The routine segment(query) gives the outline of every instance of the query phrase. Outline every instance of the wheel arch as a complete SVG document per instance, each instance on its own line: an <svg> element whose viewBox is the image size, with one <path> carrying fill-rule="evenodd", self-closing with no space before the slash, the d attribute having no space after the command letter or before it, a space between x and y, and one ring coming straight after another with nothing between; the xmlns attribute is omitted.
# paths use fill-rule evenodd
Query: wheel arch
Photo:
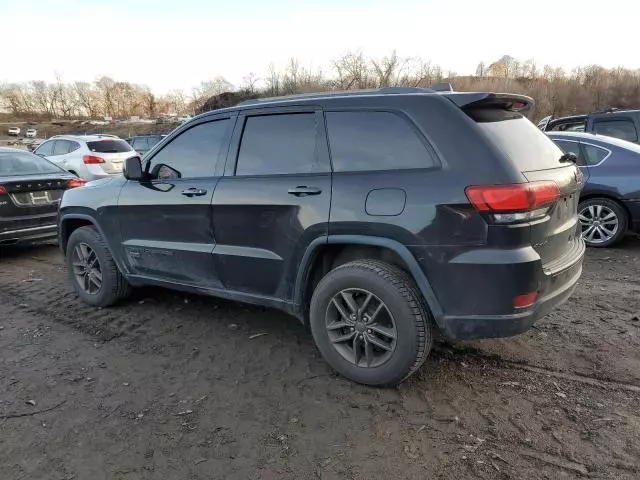
<svg viewBox="0 0 640 480"><path fill-rule="evenodd" d="M368 258L381 258L390 263L397 265L408 273L416 283L432 314L438 326L442 326L443 312L427 277L413 255L407 247L399 242L388 238L362 235L330 235L315 239L306 249L299 267L294 286L293 307L295 315L305 324L308 319L308 305L313 288L328 271L337 266L352 260Z"/></svg>

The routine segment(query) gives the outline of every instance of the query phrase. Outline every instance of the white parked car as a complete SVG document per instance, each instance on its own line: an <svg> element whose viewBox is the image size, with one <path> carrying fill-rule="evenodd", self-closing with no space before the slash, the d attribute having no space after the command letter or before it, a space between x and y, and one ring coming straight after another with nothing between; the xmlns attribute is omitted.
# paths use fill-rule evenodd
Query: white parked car
<svg viewBox="0 0 640 480"><path fill-rule="evenodd" d="M25 137L30 138L35 138L37 135L37 130L32 128L30 128L26 130Z"/></svg>
<svg viewBox="0 0 640 480"><path fill-rule="evenodd" d="M124 160L137 154L133 148L125 141L117 137L104 135L60 135L51 138L40 145L34 152L79 177L88 180L93 180L122 174Z"/></svg>
<svg viewBox="0 0 640 480"><path fill-rule="evenodd" d="M14 136L18 136L20 134L21 130L19 127L12 127L8 129L8 135Z"/></svg>

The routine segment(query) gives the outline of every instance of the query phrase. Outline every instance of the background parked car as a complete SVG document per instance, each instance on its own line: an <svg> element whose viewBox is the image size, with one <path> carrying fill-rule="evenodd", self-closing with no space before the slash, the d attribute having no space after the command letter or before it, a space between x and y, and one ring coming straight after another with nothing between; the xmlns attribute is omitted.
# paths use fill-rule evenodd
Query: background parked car
<svg viewBox="0 0 640 480"><path fill-rule="evenodd" d="M636 143L640 143L640 137L638 133L640 130L640 110L627 110L609 109L605 111L594 112L587 114L556 118L555 119L551 116L543 118L537 125L544 131L586 132L609 136Z"/></svg>
<svg viewBox="0 0 640 480"><path fill-rule="evenodd" d="M25 137L30 138L35 138L37 135L37 130L32 128L30 128L26 131L25 136Z"/></svg>
<svg viewBox="0 0 640 480"><path fill-rule="evenodd" d="M629 230L640 232L640 146L630 142L610 137L581 132L550 132L549 135L565 153L574 153L577 157L577 162L583 173L585 184L582 190L578 209L583 238L588 246L597 247L608 247L619 241Z"/></svg>
<svg viewBox="0 0 640 480"><path fill-rule="evenodd" d="M7 148L0 148L0 246L10 244L47 240L57 236L57 215L58 205L64 190L83 185L85 181L77 178L47 160L22 150Z"/></svg>
<svg viewBox="0 0 640 480"><path fill-rule="evenodd" d="M132 147L122 139L113 136L91 135L80 136L68 135L61 135L49 139L40 145L33 153L42 156L68 171L84 179L92 180L121 174L124 160L136 154Z"/></svg>
<svg viewBox="0 0 640 480"><path fill-rule="evenodd" d="M126 140L133 148L138 154L142 156L167 135L141 135L128 138Z"/></svg>
<svg viewBox="0 0 640 480"><path fill-rule="evenodd" d="M14 136L18 136L20 134L21 130L19 127L10 127L8 130L8 135Z"/></svg>

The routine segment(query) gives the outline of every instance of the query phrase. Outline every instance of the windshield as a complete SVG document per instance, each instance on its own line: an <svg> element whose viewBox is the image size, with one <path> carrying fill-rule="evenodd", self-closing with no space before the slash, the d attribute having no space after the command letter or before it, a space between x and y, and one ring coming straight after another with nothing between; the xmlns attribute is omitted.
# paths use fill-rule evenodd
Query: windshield
<svg viewBox="0 0 640 480"><path fill-rule="evenodd" d="M6 176L29 175L55 173L61 173L63 170L50 162L36 155L26 152L6 152L0 151L0 176Z"/></svg>
<svg viewBox="0 0 640 480"><path fill-rule="evenodd" d="M121 153L126 152L133 151L132 147L128 143L123 140L119 139L102 139L104 140L93 141L87 142L87 146L92 152L99 153Z"/></svg>

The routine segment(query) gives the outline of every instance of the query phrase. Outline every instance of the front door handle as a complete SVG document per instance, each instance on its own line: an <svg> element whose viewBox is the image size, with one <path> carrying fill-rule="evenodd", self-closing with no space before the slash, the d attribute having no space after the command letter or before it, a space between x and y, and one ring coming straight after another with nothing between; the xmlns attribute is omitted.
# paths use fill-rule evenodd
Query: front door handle
<svg viewBox="0 0 640 480"><path fill-rule="evenodd" d="M316 187L302 186L298 186L290 189L288 191L289 194L299 197L311 195L319 195L322 191L321 189Z"/></svg>
<svg viewBox="0 0 640 480"><path fill-rule="evenodd" d="M188 197L201 196L206 195L207 191L208 190L192 187L182 191L181 194Z"/></svg>

